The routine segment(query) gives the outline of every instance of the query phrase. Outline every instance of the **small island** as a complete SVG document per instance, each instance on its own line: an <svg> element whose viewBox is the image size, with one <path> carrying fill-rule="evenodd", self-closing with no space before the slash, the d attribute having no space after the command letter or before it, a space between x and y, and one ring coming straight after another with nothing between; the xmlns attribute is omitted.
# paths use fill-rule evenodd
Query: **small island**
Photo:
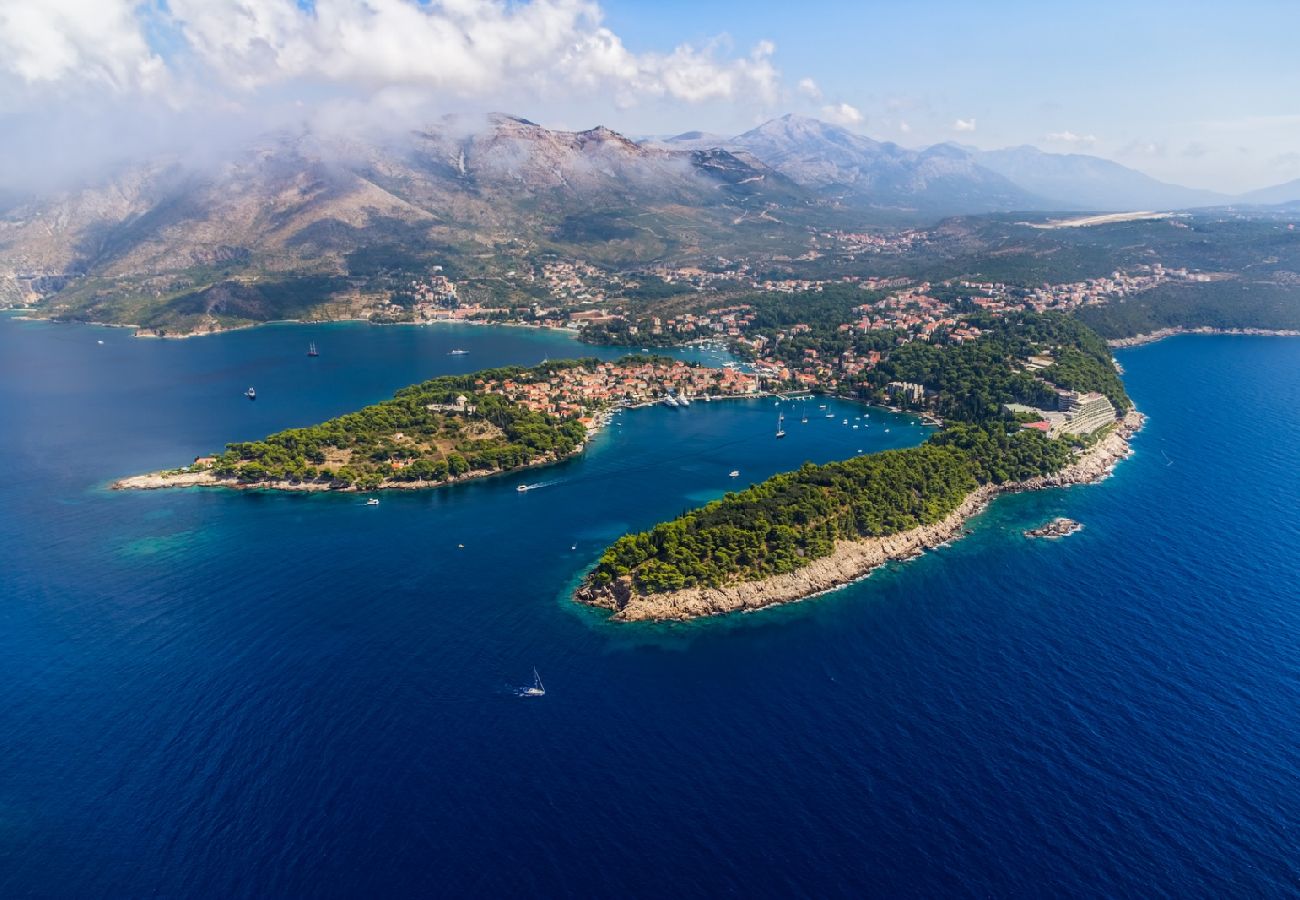
<svg viewBox="0 0 1300 900"><path fill-rule="evenodd" d="M749 396L758 393L757 379L731 368L715 369L663 357L629 356L614 362L589 359L554 361L530 368L510 367L436 378L398 391L393 398L310 427L286 429L257 441L230 443L222 453L198 458L189 466L121 479L112 488L123 490L200 486L291 491L360 491L425 488L558 462L580 452L613 409L657 403L669 398Z"/></svg>
<svg viewBox="0 0 1300 900"><path fill-rule="evenodd" d="M1084 527L1080 522L1064 517L1058 517L1037 528L1026 530L1023 535L1028 538L1036 538L1055 539L1065 537L1075 533Z"/></svg>

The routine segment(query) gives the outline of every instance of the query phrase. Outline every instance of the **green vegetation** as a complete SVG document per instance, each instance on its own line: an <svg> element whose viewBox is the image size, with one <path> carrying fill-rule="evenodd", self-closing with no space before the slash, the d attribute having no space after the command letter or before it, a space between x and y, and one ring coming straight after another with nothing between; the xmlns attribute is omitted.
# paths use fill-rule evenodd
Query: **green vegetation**
<svg viewBox="0 0 1300 900"><path fill-rule="evenodd" d="M563 421L516 404L501 395L483 392L481 382L511 378L521 381L544 378L546 374L567 367L586 365L589 361L565 361L531 369L517 368L493 369L462 376L444 376L400 390L393 398L317 425L281 431L259 441L229 444L213 465L214 473L251 482L287 480L293 482L316 481L339 489L354 486L369 489L388 483L419 481L439 482L468 473L489 473L522 467L542 460L559 459L574 452L585 439L585 427L575 420ZM456 405L460 395L468 401L462 406Z"/></svg>
<svg viewBox="0 0 1300 900"><path fill-rule="evenodd" d="M932 394L928 401L942 417L954 421L977 422L1000 418L1003 403L1016 402L1051 408L1054 404L1053 385L1070 390L1102 392L1120 412L1132 406L1104 341L1078 320L1058 313L1027 314L1001 319L984 316L970 316L970 323L984 330L979 340L957 345L933 344L915 341L896 349L875 369L863 374L864 397L879 397L888 381L922 383ZM1036 373L1021 370L1028 357L1043 351L1055 353L1056 364Z"/></svg>
<svg viewBox="0 0 1300 900"><path fill-rule="evenodd" d="M884 452L823 465L808 464L640 533L622 537L605 552L589 579L598 586L626 577L638 593L654 593L698 586L716 586L790 572L831 553L837 540L890 535L943 520L979 485L1020 480L1057 471L1070 459L1070 446L1036 432L1018 430L1012 422L952 427L919 447Z"/></svg>
<svg viewBox="0 0 1300 900"><path fill-rule="evenodd" d="M1081 310L1077 316L1107 339L1125 338L1169 328L1187 328L1204 327L1220 329L1254 328L1276 330L1300 330L1300 277L1293 283L1243 281L1236 279L1203 283L1181 283L1164 285L1124 301Z"/></svg>

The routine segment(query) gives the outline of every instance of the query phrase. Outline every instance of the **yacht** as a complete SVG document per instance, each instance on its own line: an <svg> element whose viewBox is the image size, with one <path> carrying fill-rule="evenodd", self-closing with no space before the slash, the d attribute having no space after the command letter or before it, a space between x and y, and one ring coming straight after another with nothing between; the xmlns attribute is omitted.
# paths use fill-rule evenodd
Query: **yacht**
<svg viewBox="0 0 1300 900"><path fill-rule="evenodd" d="M376 506L380 504L380 499L371 497L366 502L366 506Z"/></svg>
<svg viewBox="0 0 1300 900"><path fill-rule="evenodd" d="M677 401L680 406L684 407L688 407L692 404L690 398L683 394L677 397Z"/></svg>
<svg viewBox="0 0 1300 900"><path fill-rule="evenodd" d="M530 686L522 687L517 690L518 696L525 697L540 697L545 696L545 689L539 674L534 667L534 683Z"/></svg>
<svg viewBox="0 0 1300 900"><path fill-rule="evenodd" d="M740 474L739 470L733 470L729 473L729 477L734 478L738 478Z"/></svg>
<svg viewBox="0 0 1300 900"><path fill-rule="evenodd" d="M256 393L255 388L251 386L243 393L247 398L251 400L256 400Z"/></svg>
<svg viewBox="0 0 1300 900"><path fill-rule="evenodd" d="M454 349L449 351L449 355L458 356L463 355L467 355L469 351L462 349Z"/></svg>
<svg viewBox="0 0 1300 900"><path fill-rule="evenodd" d="M677 399L671 395L665 395L662 402L665 406L674 407L674 408L679 406Z"/></svg>

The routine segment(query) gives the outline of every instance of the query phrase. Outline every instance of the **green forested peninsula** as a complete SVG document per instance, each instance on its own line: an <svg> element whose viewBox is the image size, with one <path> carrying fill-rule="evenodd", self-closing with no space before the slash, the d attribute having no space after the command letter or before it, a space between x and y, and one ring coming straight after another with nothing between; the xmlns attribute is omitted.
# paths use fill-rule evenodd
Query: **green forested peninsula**
<svg viewBox="0 0 1300 900"><path fill-rule="evenodd" d="M639 533L627 535L608 548L587 581L599 587L619 578L629 578L635 592L647 594L698 586L716 586L789 572L831 553L837 540L889 535L942 520L980 485L1017 481L1058 471L1073 455L1069 444L1005 422L950 427L919 447L889 451L824 465L808 464Z"/></svg>
<svg viewBox="0 0 1300 900"><path fill-rule="evenodd" d="M585 439L585 426L574 420L565 421L526 408L498 394L483 392L479 386L485 381L539 377L560 367L582 365L582 361L552 363L543 369L508 368L489 370L462 376L444 376L398 391L393 398L313 426L283 430L258 441L233 443L210 463L215 475L247 481L320 482L336 488L375 488L387 482L438 482L473 472L485 473L521 467L541 460L561 458L574 452Z"/></svg>

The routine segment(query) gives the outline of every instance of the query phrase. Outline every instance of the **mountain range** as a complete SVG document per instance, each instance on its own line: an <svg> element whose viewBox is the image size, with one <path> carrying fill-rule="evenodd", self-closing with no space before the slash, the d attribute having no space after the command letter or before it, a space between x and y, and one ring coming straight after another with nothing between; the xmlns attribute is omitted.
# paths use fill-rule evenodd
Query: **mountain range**
<svg viewBox="0 0 1300 900"><path fill-rule="evenodd" d="M1030 146L985 152L949 143L912 150L813 119L788 114L732 138L696 132L637 142L604 127L575 132L552 130L516 116L493 115L485 123L448 118L399 136L344 140L305 133L271 136L217 163L201 166L178 159L149 160L89 183L44 196L0 197L0 305L53 301L69 313L114 321L140 321L162 306L252 305L278 281L310 275L335 279L328 290L364 291L375 273L417 271L439 262L457 276L497 273L546 254L579 257L616 268L657 260L782 253L805 246L810 230L898 223L923 224L947 215L1034 211L1168 209L1243 203L1280 204L1300 200L1300 181L1235 198L1166 184L1096 156L1046 153Z"/></svg>
<svg viewBox="0 0 1300 900"><path fill-rule="evenodd" d="M673 149L716 147L747 152L798 183L870 207L914 210L938 215L1008 211L1076 211L1121 212L1158 209L1175 210L1231 205L1273 205L1300 201L1300 180L1236 196L1163 182L1113 161L1089 155L1049 153L1029 145L989 151L948 143L912 150L890 142L880 142L821 120L790 114L731 138L694 131L666 138L645 140L647 145Z"/></svg>

